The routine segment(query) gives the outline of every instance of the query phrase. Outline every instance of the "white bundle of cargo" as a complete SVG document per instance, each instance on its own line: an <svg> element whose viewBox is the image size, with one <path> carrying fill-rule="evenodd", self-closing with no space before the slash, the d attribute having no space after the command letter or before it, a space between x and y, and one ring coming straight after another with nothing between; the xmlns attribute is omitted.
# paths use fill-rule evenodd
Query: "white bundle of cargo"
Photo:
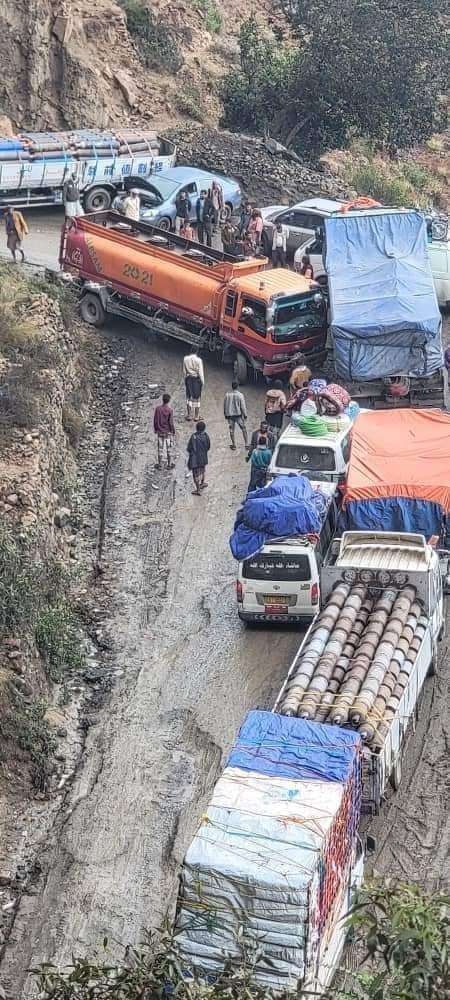
<svg viewBox="0 0 450 1000"><path fill-rule="evenodd" d="M184 962L206 976L219 972L227 959L239 967L249 946L258 948L254 976L257 983L281 989L297 989L299 982L319 990L328 984L328 971L336 966L336 950L341 951L346 933L340 918L348 911L350 887L355 864L361 790L360 775L361 742L358 735L327 726L277 716L266 712L251 712L245 720L224 772L216 786L210 804L184 860L176 925L177 944Z"/></svg>

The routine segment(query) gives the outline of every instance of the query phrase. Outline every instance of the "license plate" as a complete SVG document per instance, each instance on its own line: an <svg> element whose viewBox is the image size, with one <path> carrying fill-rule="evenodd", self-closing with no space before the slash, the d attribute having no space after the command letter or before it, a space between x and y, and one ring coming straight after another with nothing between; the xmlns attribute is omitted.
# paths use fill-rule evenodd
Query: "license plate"
<svg viewBox="0 0 450 1000"><path fill-rule="evenodd" d="M265 605L265 613L269 615L271 614L275 615L276 614L288 614L288 607L285 605Z"/></svg>
<svg viewBox="0 0 450 1000"><path fill-rule="evenodd" d="M265 605L272 606L285 605L289 605L289 596L285 595L269 595L265 594L267 595L263 595L263 600Z"/></svg>

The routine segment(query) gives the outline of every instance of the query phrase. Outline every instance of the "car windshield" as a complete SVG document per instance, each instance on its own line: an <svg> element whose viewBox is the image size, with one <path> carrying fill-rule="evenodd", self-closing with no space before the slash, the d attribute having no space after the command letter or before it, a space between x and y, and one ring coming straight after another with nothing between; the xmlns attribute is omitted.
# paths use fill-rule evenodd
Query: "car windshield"
<svg viewBox="0 0 450 1000"><path fill-rule="evenodd" d="M301 445L280 443L278 451L275 457L275 461L278 468L289 469L302 472L306 471L313 472L334 472L336 468L335 459L335 454L333 449L325 447L314 447L302 444Z"/></svg>
<svg viewBox="0 0 450 1000"><path fill-rule="evenodd" d="M326 322L326 308L324 296L317 290L302 294L304 295L284 297L275 304L273 342L278 343L287 342L298 339L305 332L324 329Z"/></svg>
<svg viewBox="0 0 450 1000"><path fill-rule="evenodd" d="M176 192L179 187L179 184L163 176L160 176L152 178L151 185L152 190L154 190L158 198L162 202L172 197Z"/></svg>
<svg viewBox="0 0 450 1000"><path fill-rule="evenodd" d="M261 553L243 562L243 578L252 580L283 581L287 582L306 581L311 578L309 558L305 555L269 554Z"/></svg>

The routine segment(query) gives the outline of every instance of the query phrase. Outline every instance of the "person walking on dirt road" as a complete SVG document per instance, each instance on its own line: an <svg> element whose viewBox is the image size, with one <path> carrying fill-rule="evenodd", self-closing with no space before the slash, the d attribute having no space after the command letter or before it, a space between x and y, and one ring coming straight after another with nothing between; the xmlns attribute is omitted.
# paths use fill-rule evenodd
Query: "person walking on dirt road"
<svg viewBox="0 0 450 1000"><path fill-rule="evenodd" d="M245 399L243 394L239 389L239 385L237 381L233 381L231 390L226 393L224 399L224 416L228 423L231 442L230 446L231 450L236 450L235 437L236 424L241 430L243 435L245 447L248 448L248 436L246 427L247 411Z"/></svg>
<svg viewBox="0 0 450 1000"><path fill-rule="evenodd" d="M172 454L175 434L175 430L173 410L170 404L171 397L168 393L164 393L162 397L162 403L156 406L154 413L154 431L157 437L157 462L154 468L161 469L164 452L166 453L167 463L167 469L173 469Z"/></svg>
<svg viewBox="0 0 450 1000"><path fill-rule="evenodd" d="M23 237L29 233L27 224L21 212L8 206L5 213L5 227L7 239L7 246L12 255L14 262L16 262L16 253L18 250L22 257L22 262L26 259L21 246Z"/></svg>
<svg viewBox="0 0 450 1000"><path fill-rule="evenodd" d="M251 474L248 488L248 492L266 485L267 471L271 460L272 454L271 450L267 446L267 439L263 436L261 436L258 444L251 454Z"/></svg>
<svg viewBox="0 0 450 1000"><path fill-rule="evenodd" d="M287 402L282 383L280 380L275 380L272 387L266 392L265 405L265 414L266 420L271 429L276 441L277 441L282 429L283 415Z"/></svg>
<svg viewBox="0 0 450 1000"><path fill-rule="evenodd" d="M262 420L258 429L253 432L250 441L248 453L246 457L246 461L250 460L253 451L258 445L262 437L266 438L267 446L272 453L276 445L275 438L266 420Z"/></svg>
<svg viewBox="0 0 450 1000"><path fill-rule="evenodd" d="M185 356L183 360L183 375L185 384L187 407L186 420L198 420L200 416L200 404L202 391L204 384L204 370L202 361L195 350L190 354Z"/></svg>
<svg viewBox="0 0 450 1000"><path fill-rule="evenodd" d="M192 491L194 495L201 495L201 491L208 487L205 481L205 470L208 463L208 453L210 449L210 438L206 431L206 426L204 421L198 421L196 425L196 430L191 436L187 444L188 460L188 468L192 472L195 489Z"/></svg>

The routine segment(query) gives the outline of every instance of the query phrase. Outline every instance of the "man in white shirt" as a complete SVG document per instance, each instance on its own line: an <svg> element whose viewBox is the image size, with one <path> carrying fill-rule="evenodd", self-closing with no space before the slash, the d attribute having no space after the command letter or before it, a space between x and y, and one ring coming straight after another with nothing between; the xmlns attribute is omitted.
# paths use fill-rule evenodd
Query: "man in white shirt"
<svg viewBox="0 0 450 1000"><path fill-rule="evenodd" d="M274 228L272 244L272 262L274 268L286 266L287 234L286 229L281 222L277 222Z"/></svg>
<svg viewBox="0 0 450 1000"><path fill-rule="evenodd" d="M138 192L133 189L124 200L122 204L122 209L124 213L125 217L133 221L140 221L140 198Z"/></svg>
<svg viewBox="0 0 450 1000"><path fill-rule="evenodd" d="M200 416L200 407L201 395L204 384L204 375L203 362L195 350L190 354L185 356L183 360L183 375L185 383L186 392L187 408L186 419L191 420L198 421Z"/></svg>

